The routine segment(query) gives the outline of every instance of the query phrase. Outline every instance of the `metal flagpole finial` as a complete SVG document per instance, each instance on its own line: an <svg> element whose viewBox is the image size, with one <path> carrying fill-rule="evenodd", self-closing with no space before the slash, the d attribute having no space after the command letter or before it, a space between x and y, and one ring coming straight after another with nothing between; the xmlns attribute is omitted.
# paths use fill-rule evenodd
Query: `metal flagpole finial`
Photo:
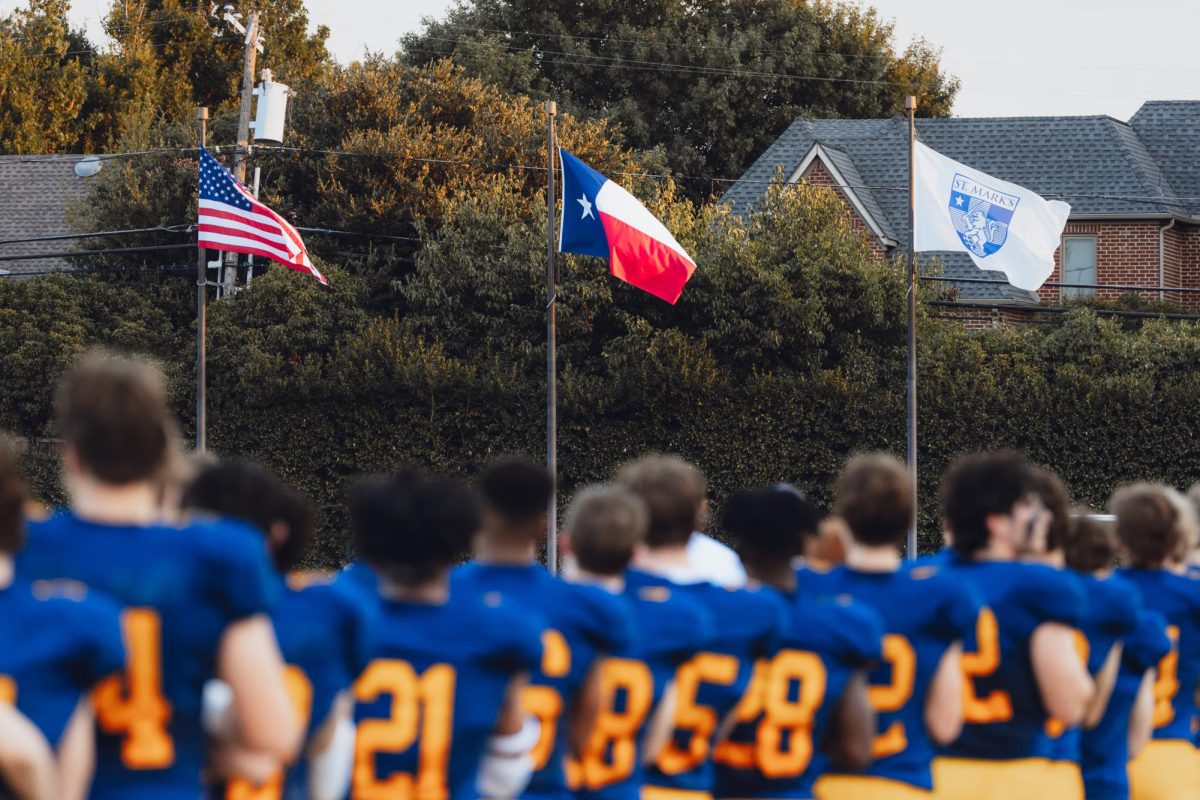
<svg viewBox="0 0 1200 800"><path fill-rule="evenodd" d="M544 111L549 115L555 115L557 111L556 101L552 100L547 100L544 104Z"/></svg>
<svg viewBox="0 0 1200 800"><path fill-rule="evenodd" d="M910 95L906 97L905 104L905 110L911 110L917 108L917 97Z"/></svg>

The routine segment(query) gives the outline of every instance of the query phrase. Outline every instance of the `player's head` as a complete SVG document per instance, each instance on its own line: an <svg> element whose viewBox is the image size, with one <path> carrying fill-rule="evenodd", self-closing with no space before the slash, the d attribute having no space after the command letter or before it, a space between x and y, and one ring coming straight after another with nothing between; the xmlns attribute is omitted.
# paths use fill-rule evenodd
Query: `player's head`
<svg viewBox="0 0 1200 800"><path fill-rule="evenodd" d="M944 517L952 535L954 550L965 556L972 557L991 547L1004 556L1013 557L1023 552L1029 541L1039 536L1039 528L1044 529L1049 520L1035 489L1031 469L1019 454L1006 451L994 453L967 455L956 460L944 477L940 492Z"/></svg>
<svg viewBox="0 0 1200 800"><path fill-rule="evenodd" d="M686 546L694 530L703 526L707 487L704 476L696 467L675 456L651 455L626 464L617 473L615 481L642 497L649 511L649 525L645 542L651 548Z"/></svg>
<svg viewBox="0 0 1200 800"><path fill-rule="evenodd" d="M522 457L507 456L490 463L479 478L479 490L483 501L484 529L485 533L524 543L536 543L544 537L547 529L547 511L554 488L553 479L545 467Z"/></svg>
<svg viewBox="0 0 1200 800"><path fill-rule="evenodd" d="M1089 516L1085 510L1078 510L1071 520L1065 543L1065 559L1067 566L1077 571L1090 574L1104 571L1114 566L1120 548L1112 523Z"/></svg>
<svg viewBox="0 0 1200 800"><path fill-rule="evenodd" d="M1070 495L1064 483L1056 474L1042 467L1033 467L1032 474L1034 489L1049 514L1049 518L1044 541L1030 541L1026 550L1031 554L1055 553L1063 549L1071 525L1070 510Z"/></svg>
<svg viewBox="0 0 1200 800"><path fill-rule="evenodd" d="M350 521L359 555L389 581L405 587L447 578L449 569L467 555L471 540L480 525L480 512L477 497L457 480L427 480L417 470L407 469L392 475L366 479L356 486L350 497Z"/></svg>
<svg viewBox="0 0 1200 800"><path fill-rule="evenodd" d="M586 487L575 495L567 511L564 534L579 569L597 576L614 577L623 574L633 557L635 548L645 539L649 515L645 503L640 496L621 486L606 484Z"/></svg>
<svg viewBox="0 0 1200 800"><path fill-rule="evenodd" d="M1172 490L1161 484L1139 483L1119 488L1110 499L1110 510L1117 516L1116 535L1131 567L1154 569L1162 567L1178 556L1188 535L1188 522L1179 503L1170 496Z"/></svg>
<svg viewBox="0 0 1200 800"><path fill-rule="evenodd" d="M64 463L69 480L74 475L87 476L104 484L123 485L155 479L168 461L174 425L168 412L165 382L161 372L146 362L96 351L86 354L77 361L60 382L55 403L58 433L64 442Z"/></svg>
<svg viewBox="0 0 1200 800"><path fill-rule="evenodd" d="M213 462L202 465L183 493L182 505L185 510L200 510L243 521L253 525L266 537L277 571L286 573L296 568L310 546L314 532L313 511L305 499L262 467L250 461L232 459L221 462Z"/></svg>
<svg viewBox="0 0 1200 800"><path fill-rule="evenodd" d="M903 463L888 454L873 454L854 457L844 468L837 482L835 513L845 522L854 541L869 547L894 546L899 547L905 540L913 520L914 508L914 483L910 473Z"/></svg>
<svg viewBox="0 0 1200 800"><path fill-rule="evenodd" d="M1176 506L1180 516L1181 540L1178 548L1172 560L1179 566L1187 563L1191 554L1200 544L1200 516L1191 501L1183 494L1170 487L1167 491L1167 498Z"/></svg>
<svg viewBox="0 0 1200 800"><path fill-rule="evenodd" d="M6 439L0 439L0 554L13 555L25 545L25 526L24 513L28 498L27 487L11 445Z"/></svg>
<svg viewBox="0 0 1200 800"><path fill-rule="evenodd" d="M721 521L723 530L732 538L735 548L746 567L752 573L760 572L762 567L784 564L789 565L794 558L805 555L807 545L817 534L821 519L820 512L801 490L789 484L777 484L771 486L737 492L726 502Z"/></svg>

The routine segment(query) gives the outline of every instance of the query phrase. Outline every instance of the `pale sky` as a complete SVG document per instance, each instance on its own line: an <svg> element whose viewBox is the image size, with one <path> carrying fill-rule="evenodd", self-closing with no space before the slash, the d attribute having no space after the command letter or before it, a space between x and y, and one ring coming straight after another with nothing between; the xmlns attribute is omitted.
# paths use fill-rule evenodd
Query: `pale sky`
<svg viewBox="0 0 1200 800"><path fill-rule="evenodd" d="M876 0L870 4L896 23L898 48L920 35L944 49L943 65L963 81L954 112L961 116L1066 115L1103 114L1127 120L1146 99L1200 99L1200 59L1195 42L1200 30L1200 0L1148 0L1142 3L1116 0ZM423 15L441 16L453 0L307 0L311 21L331 27L330 48L342 63L360 58L365 49L392 52L401 34L418 29ZM74 0L73 17L99 39L99 21L110 0ZM17 5L17 0L0 0L0 8L6 11Z"/></svg>

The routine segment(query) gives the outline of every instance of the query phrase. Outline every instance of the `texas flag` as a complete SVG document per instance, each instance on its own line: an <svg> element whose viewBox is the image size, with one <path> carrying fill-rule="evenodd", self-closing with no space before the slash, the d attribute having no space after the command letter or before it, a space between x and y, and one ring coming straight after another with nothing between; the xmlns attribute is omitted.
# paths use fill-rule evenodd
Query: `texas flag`
<svg viewBox="0 0 1200 800"><path fill-rule="evenodd" d="M660 221L626 190L560 148L563 192L559 252L598 256L609 260L610 274L674 305L697 265Z"/></svg>

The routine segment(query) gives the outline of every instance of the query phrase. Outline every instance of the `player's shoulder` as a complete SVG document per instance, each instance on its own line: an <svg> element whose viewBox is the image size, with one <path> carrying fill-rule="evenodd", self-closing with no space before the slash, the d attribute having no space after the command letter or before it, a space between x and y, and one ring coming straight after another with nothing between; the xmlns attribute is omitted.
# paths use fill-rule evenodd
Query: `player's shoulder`
<svg viewBox="0 0 1200 800"><path fill-rule="evenodd" d="M792 609L791 638L803 648L826 652L842 659L858 662L879 659L885 626L881 616L876 610L846 594L833 594L819 597L806 596L798 598Z"/></svg>
<svg viewBox="0 0 1200 800"><path fill-rule="evenodd" d="M648 647L660 647L667 649L701 648L710 642L715 634L715 624L713 612L697 599L667 584L646 583L642 585L627 585L625 595L633 605L641 641Z"/></svg>
<svg viewBox="0 0 1200 800"><path fill-rule="evenodd" d="M1136 624L1137 614L1142 605L1140 592L1133 585L1114 576L1099 577L1083 574L1083 584L1088 597L1091 613L1101 621L1118 625L1124 629L1132 628Z"/></svg>

